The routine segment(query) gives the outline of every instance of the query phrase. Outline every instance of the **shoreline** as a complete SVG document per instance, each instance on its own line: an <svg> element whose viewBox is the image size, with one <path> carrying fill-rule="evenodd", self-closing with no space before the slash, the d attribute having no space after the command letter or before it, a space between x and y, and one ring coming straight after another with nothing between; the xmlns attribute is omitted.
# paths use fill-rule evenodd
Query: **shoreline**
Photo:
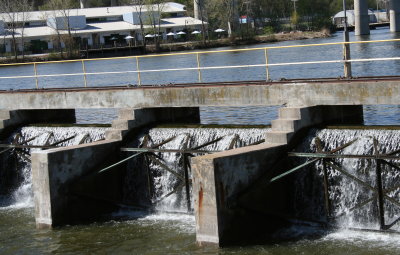
<svg viewBox="0 0 400 255"><path fill-rule="evenodd" d="M271 43L287 41L301 40L321 38L326 38L332 36L328 29L321 31L309 31L305 32L299 31L294 31L286 33L281 33L266 35L255 36L249 39L237 39L225 38L209 41L205 45L200 41L191 41L178 43L160 44L160 51L156 51L154 45L147 45L146 50L146 54L138 54L140 55L153 54L171 52L187 51L199 49L205 50L206 49L210 49L222 47L238 46L253 45L267 43ZM57 61L79 59L88 59L103 58L98 56L87 58L83 58L77 53L75 57L69 58L54 57L54 53L43 53L45 54L31 55L27 55L23 60L20 55L18 61L15 61L14 57L0 57L0 64L15 65L26 63L36 62ZM130 51L122 52L122 51L104 58L110 58L124 56L134 56L138 55L128 54Z"/></svg>

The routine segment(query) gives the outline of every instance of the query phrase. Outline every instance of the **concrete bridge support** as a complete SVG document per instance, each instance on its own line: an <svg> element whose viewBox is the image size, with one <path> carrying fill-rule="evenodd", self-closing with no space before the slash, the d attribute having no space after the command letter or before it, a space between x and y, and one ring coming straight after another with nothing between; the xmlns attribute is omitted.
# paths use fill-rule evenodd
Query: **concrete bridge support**
<svg viewBox="0 0 400 255"><path fill-rule="evenodd" d="M199 244L210 243L222 246L242 242L257 242L260 237L264 238L286 223L285 219L278 215L288 215L289 202L291 197L287 190L289 186L285 179L269 185L269 180L286 170L287 159L287 152L296 141L299 135L302 136L309 127L324 124L363 124L363 113L362 106L316 106L314 107L292 108L281 108L278 120L272 122L272 131L267 134L266 143L194 158L192 160L193 188L193 194L196 222L196 239Z"/></svg>
<svg viewBox="0 0 400 255"><path fill-rule="evenodd" d="M35 123L76 123L75 113L75 109L41 109L39 110L0 110L0 138L4 138L3 136L10 132L17 127L24 125Z"/></svg>
<svg viewBox="0 0 400 255"><path fill-rule="evenodd" d="M114 205L122 200L125 173L125 169L121 165L100 173L100 170L121 160L119 149L126 142L122 139L129 137L130 133L137 131L146 126L158 123L168 123L173 122L192 123L199 120L199 108L170 108L126 109L120 110L120 118L113 123L114 127L107 135L109 139L89 144L40 151L32 153L32 179L35 204L35 212L36 224L38 228L48 228L87 220L91 220L95 217L107 211L115 209ZM125 158L129 156L124 154Z"/></svg>
<svg viewBox="0 0 400 255"><path fill-rule="evenodd" d="M399 32L400 30L400 1L396 0L391 0L390 3L390 31L393 32Z"/></svg>
<svg viewBox="0 0 400 255"><path fill-rule="evenodd" d="M368 1L366 0L354 0L355 23L355 35L366 35L370 34L369 24L368 5Z"/></svg>

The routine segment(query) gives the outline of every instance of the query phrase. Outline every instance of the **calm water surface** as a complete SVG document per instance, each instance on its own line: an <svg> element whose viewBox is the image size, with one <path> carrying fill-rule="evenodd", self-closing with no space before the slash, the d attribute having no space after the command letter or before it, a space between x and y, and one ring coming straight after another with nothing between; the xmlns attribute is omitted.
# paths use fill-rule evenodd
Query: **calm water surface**
<svg viewBox="0 0 400 255"><path fill-rule="evenodd" d="M195 244L195 236L194 217L189 215L151 215L122 211L109 216L110 220L104 223L97 223L81 226L68 226L53 230L35 230L32 201L25 201L15 205L0 204L0 254L223 254L358 254L363 255L400 254L400 235L369 233L363 233L346 230L328 233L311 226L295 227L283 231L282 235L298 237L298 241L290 241L265 245L219 249L214 247L200 247ZM268 124L277 117L277 107L205 107L201 109L202 123L236 124ZM323 46L321 52L310 48L275 50L270 50L270 63L340 59L341 46ZM273 79L288 78L333 77L341 76L342 67L338 64L281 67L272 67L271 74ZM220 59L208 54L200 56L203 66L264 63L263 52L248 52L234 53L222 53ZM203 71L203 81L250 80L258 80L265 79L265 68L240 69L220 71ZM400 107L388 106L364 106L366 125L400 124ZM352 45L352 58L370 57L400 56L400 42L392 43ZM357 76L380 75L398 75L400 70L399 62L384 62L382 63L359 63L353 65L353 74ZM141 70L177 67L195 67L195 60L188 56L177 56L158 59L145 59L141 65ZM183 82L196 82L197 72L188 71L170 74L141 74L145 84L159 84ZM88 86L137 84L137 74L127 75L88 75ZM135 70L136 64L130 59L103 62L93 61L86 63L88 72ZM110 123L116 116L116 110L94 110L80 109L77 113L78 123ZM79 63L39 65L39 74L55 74L81 72L81 67ZM49 87L82 86L83 77L71 76L66 79L59 79L52 77L40 78L40 87ZM0 89L8 89L31 88L34 81L30 79L20 80L0 80ZM30 66L0 68L0 76L32 75L33 71ZM377 29L370 36L361 38L352 36L352 40L372 40L398 38L400 34L390 34L387 29ZM273 45L289 45L342 41L342 35L339 33L330 38L285 42ZM261 47L257 45L248 47Z"/></svg>

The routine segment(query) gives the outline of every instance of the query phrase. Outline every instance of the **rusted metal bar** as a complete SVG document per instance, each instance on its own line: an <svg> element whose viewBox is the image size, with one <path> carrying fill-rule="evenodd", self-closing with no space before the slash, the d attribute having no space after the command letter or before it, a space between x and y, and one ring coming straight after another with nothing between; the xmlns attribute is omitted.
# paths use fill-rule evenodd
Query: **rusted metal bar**
<svg viewBox="0 0 400 255"><path fill-rule="evenodd" d="M322 160L323 170L324 190L325 205L326 215L328 219L331 217L331 210L329 194L329 186L328 173L326 163L324 159Z"/></svg>
<svg viewBox="0 0 400 255"><path fill-rule="evenodd" d="M284 173L274 177L270 180L270 183L274 182L294 172L302 168L319 160L321 159L317 158L306 162L296 167L289 170Z"/></svg>
<svg viewBox="0 0 400 255"><path fill-rule="evenodd" d="M189 178L189 168L190 164L189 163L186 155L184 154L186 153L182 153L183 159L184 176L185 182L185 187L187 204L187 208L188 212L190 212L192 211L191 206L190 187Z"/></svg>
<svg viewBox="0 0 400 255"><path fill-rule="evenodd" d="M76 137L76 135L74 135L72 136L57 142L50 144L50 146L55 146L67 141L68 141Z"/></svg>
<svg viewBox="0 0 400 255"><path fill-rule="evenodd" d="M381 158L381 163L383 163L389 165L391 167L397 169L395 170L400 170L400 167L395 165L395 164L392 163L386 160L382 160Z"/></svg>
<svg viewBox="0 0 400 255"><path fill-rule="evenodd" d="M23 149L27 148L25 149L38 148L45 149L52 148L56 148L56 146L48 146L32 145L20 145L4 144L0 144L0 148L9 148L4 151L14 148ZM2 153L1 151L0 154Z"/></svg>
<svg viewBox="0 0 400 255"><path fill-rule="evenodd" d="M236 144L236 143L239 139L240 138L239 135L235 134L235 135L231 141L231 142L228 148L229 150L233 149Z"/></svg>
<svg viewBox="0 0 400 255"><path fill-rule="evenodd" d="M337 154L321 153L305 153L293 152L289 152L287 156L294 157L317 158L323 159L324 158L328 159L343 158L365 159L379 159L396 160L400 160L400 157L396 157L385 155L359 155L353 154L341 155Z"/></svg>
<svg viewBox="0 0 400 255"><path fill-rule="evenodd" d="M181 183L181 184L174 188L172 191L165 195L161 197L161 198L154 202L154 203L158 203L160 202L166 198L177 192L179 189L183 188L185 184L183 183Z"/></svg>
<svg viewBox="0 0 400 255"><path fill-rule="evenodd" d="M375 192L377 192L377 190L375 188L368 184L356 177L350 174L343 170L334 163L335 162L328 161L328 165L329 164L336 170L342 173L351 179L352 179L364 186L371 190ZM384 195L385 199L389 201L399 207L400 207L400 203L392 198L386 195Z"/></svg>
<svg viewBox="0 0 400 255"><path fill-rule="evenodd" d="M144 158L146 167L147 174L148 190L150 199L151 198L153 197L153 190L152 179L150 167L150 163L148 157L148 155L144 154Z"/></svg>
<svg viewBox="0 0 400 255"><path fill-rule="evenodd" d="M193 148L190 149L192 150L197 150L199 149L207 146L217 142L223 139L223 137L218 137L220 138L217 138L211 141L198 146Z"/></svg>
<svg viewBox="0 0 400 255"><path fill-rule="evenodd" d="M189 150L181 149L161 149L143 148L121 148L121 151L142 152L153 152L172 153L213 153L218 152L220 151L201 150L195 150L187 149Z"/></svg>
<svg viewBox="0 0 400 255"><path fill-rule="evenodd" d="M261 139L261 140L255 142L248 145L246 146L251 146L260 144L265 142L265 139Z"/></svg>
<svg viewBox="0 0 400 255"><path fill-rule="evenodd" d="M386 228L385 223L384 206L383 187L382 180L382 176L381 163L379 159L376 159L376 184L378 195L378 205L379 215L380 229L383 230ZM374 141L374 151L375 155L379 156L378 145L378 141L374 138L373 143Z"/></svg>
<svg viewBox="0 0 400 255"><path fill-rule="evenodd" d="M362 207L375 200L377 196L377 194L372 197L362 202L358 203L358 204L351 208L346 212L344 212L340 214L335 216L336 218L344 216L357 209Z"/></svg>
<svg viewBox="0 0 400 255"><path fill-rule="evenodd" d="M80 139L80 140L78 144L79 144L79 145L84 143L87 138L91 136L87 133Z"/></svg>
<svg viewBox="0 0 400 255"><path fill-rule="evenodd" d="M185 182L185 181L184 177L183 177L173 170L169 168L169 167L159 160L153 156L149 155L149 159L153 162L161 167L165 170L176 176L178 178L183 182Z"/></svg>
<svg viewBox="0 0 400 255"><path fill-rule="evenodd" d="M399 222L400 222L400 217L394 221L390 224L386 225L386 229L384 230L387 230L391 228L396 224Z"/></svg>
<svg viewBox="0 0 400 255"><path fill-rule="evenodd" d="M15 146L23 146L23 144L25 144L31 141L32 141L38 137L40 135L36 136L35 136L31 138L16 145L12 145L6 144L0 145L0 147L4 147L7 148L7 149L0 151L0 155L1 154L12 149L13 148L18 148Z"/></svg>

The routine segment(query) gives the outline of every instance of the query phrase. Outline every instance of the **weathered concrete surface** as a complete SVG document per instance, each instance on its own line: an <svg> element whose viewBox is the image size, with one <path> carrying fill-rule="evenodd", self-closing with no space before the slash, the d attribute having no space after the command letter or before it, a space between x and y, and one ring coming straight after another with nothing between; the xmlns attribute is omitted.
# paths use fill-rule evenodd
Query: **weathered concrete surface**
<svg viewBox="0 0 400 255"><path fill-rule="evenodd" d="M82 190L103 191L104 194L109 194L105 197L97 194L98 197L107 198L117 200L118 196L115 180L118 180L118 171L112 171L106 172L89 182L79 185L78 181L84 176L101 169L112 162L116 162L119 154L118 151L120 142L115 140L101 141L89 144L53 149L42 151L36 151L32 153L32 176L33 190L35 202L35 215L37 227L42 228L52 227L70 223L75 220L82 220L89 216L93 216L101 212L93 212L94 206L91 201L83 201L74 193L78 191L72 187L77 186Z"/></svg>
<svg viewBox="0 0 400 255"><path fill-rule="evenodd" d="M272 232L281 225L287 223L279 215L287 214L288 203L289 199L285 185L285 181L280 181L271 185L268 184L270 179L286 169L287 155L288 150L305 129L316 125L327 124L363 124L363 106L352 106L319 106L299 108L282 108L279 115L279 119L272 122L272 130L266 134L266 143L199 157L192 158L193 193L196 222L196 240L200 243L214 243L222 246L243 241L255 242L255 238L261 238L264 233Z"/></svg>
<svg viewBox="0 0 400 255"><path fill-rule="evenodd" d="M31 91L23 92L19 91L5 92L0 92L0 109L64 109L87 108L142 108L165 107L229 106L264 105L279 105L286 104L293 107L319 105L362 105L391 104L396 105L400 104L400 80L374 80L349 80L324 82L290 83L272 83L217 86L210 85L204 86L176 87L148 88L130 88L71 90L56 90L35 92Z"/></svg>
<svg viewBox="0 0 400 255"><path fill-rule="evenodd" d="M41 228L64 225L79 220L90 219L107 209L104 205L108 202L114 203L122 201L122 192L125 173L123 168L119 166L100 174L95 173L101 169L119 161L120 155L119 151L122 144L122 139L126 134L134 132L145 126L156 123L168 123L172 122L191 123L198 123L200 119L198 107L190 108L161 108L139 109L122 109L119 114L120 118L113 123L114 129L106 133L106 141L36 152L32 153L32 178L35 201L35 214L37 226Z"/></svg>
<svg viewBox="0 0 400 255"><path fill-rule="evenodd" d="M43 110L0 110L0 138L3 130L12 129L18 126L34 123L49 123L53 122L62 123L75 123L76 120L75 115L75 109L55 109L57 110L49 109Z"/></svg>
<svg viewBox="0 0 400 255"><path fill-rule="evenodd" d="M366 0L354 0L354 5L355 25L355 35L366 35L370 34L369 22L368 7L368 1Z"/></svg>
<svg viewBox="0 0 400 255"><path fill-rule="evenodd" d="M149 124L154 123L200 123L200 112L198 107L169 107L167 108L156 108L134 109L120 109L118 119L114 120L112 124L112 128L106 132L106 139L117 139L121 140L127 135L132 132L136 129Z"/></svg>

